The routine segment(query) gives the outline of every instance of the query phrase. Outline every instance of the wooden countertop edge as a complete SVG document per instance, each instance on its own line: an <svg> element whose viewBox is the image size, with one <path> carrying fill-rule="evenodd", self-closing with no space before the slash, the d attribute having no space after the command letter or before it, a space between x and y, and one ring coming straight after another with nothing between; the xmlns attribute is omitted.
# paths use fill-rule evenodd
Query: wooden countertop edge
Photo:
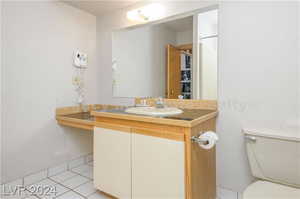
<svg viewBox="0 0 300 199"><path fill-rule="evenodd" d="M217 111L210 113L198 118L191 121L191 127L195 126L207 120L217 117L218 113L218 111Z"/></svg>
<svg viewBox="0 0 300 199"><path fill-rule="evenodd" d="M95 126L95 122L93 121L85 120L81 119L73 118L62 116L56 116L56 119L58 123L65 126L69 126L73 127L78 128L89 130L93 130L94 126Z"/></svg>
<svg viewBox="0 0 300 199"><path fill-rule="evenodd" d="M92 115L96 117L106 117L116 119L131 120L144 122L169 125L175 126L186 127L192 127L202 122L217 116L218 112L216 111L203 116L191 121L177 120L176 119L160 118L151 117L136 115L129 115L114 113L102 112L92 111L91 114Z"/></svg>
<svg viewBox="0 0 300 199"><path fill-rule="evenodd" d="M116 119L130 120L137 121L152 123L169 125L183 127L192 127L197 125L205 121L215 117L219 114L217 111L210 113L198 118L191 121L177 120L173 119L161 118L157 118L144 116L132 115L126 115L115 113L99 112L93 111L90 113L96 117L106 117ZM66 126L78 127L82 126L85 129L90 128L88 129L92 129L95 125L95 121L86 120L82 119L72 118L64 116L56 116L56 119L58 123Z"/></svg>
<svg viewBox="0 0 300 199"><path fill-rule="evenodd" d="M56 119L59 120L63 120L73 122L78 122L84 124L90 125L94 125L95 122L90 120L80 119L74 118L63 116L56 116Z"/></svg>

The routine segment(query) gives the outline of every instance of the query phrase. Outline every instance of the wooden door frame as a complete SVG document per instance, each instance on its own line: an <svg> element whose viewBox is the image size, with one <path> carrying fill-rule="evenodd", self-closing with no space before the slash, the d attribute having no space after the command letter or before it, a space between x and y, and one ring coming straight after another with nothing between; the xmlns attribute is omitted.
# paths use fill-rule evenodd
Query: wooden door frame
<svg viewBox="0 0 300 199"><path fill-rule="evenodd" d="M180 49L178 47L171 44L167 44L169 45L166 45L166 75L165 74L166 78L165 94L166 98L170 99L170 96L174 96L174 92L173 94L168 91L172 90L170 88L170 82L169 73L170 75L169 69L171 68L170 66L170 62L169 49L174 48L176 49L176 53L178 53L179 54L177 58L176 56L176 60L179 61L178 69L180 74L178 75L181 75L180 69ZM179 92L181 88L180 87L180 78L179 80ZM173 99L177 99L178 97L174 98L171 98ZM179 60L177 60L178 57ZM179 79L180 77L180 76L178 77ZM178 91L177 88L176 90Z"/></svg>
<svg viewBox="0 0 300 199"><path fill-rule="evenodd" d="M185 44L177 46L176 47L181 50L193 50L193 43L188 43L190 44Z"/></svg>
<svg viewBox="0 0 300 199"><path fill-rule="evenodd" d="M168 70L169 72L169 68L168 51L168 46L171 45L173 46L172 44L168 44L166 47L166 70L165 79L166 77L165 84L165 98L169 98L169 94L170 95L168 91L169 89L168 74L169 76ZM179 50L184 50L182 51L189 50L190 50L192 55L194 46L193 43L187 43L189 44L184 44L176 46L173 47L177 48ZM193 97L193 81L191 81L191 94ZM193 78L193 68L192 66L191 69L192 80ZM192 65L193 67L194 62L193 61Z"/></svg>

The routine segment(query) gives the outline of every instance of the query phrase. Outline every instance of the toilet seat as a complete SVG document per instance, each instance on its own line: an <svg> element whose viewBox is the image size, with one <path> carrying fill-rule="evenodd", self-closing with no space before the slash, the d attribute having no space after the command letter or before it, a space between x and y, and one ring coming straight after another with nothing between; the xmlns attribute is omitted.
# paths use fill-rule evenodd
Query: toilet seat
<svg viewBox="0 0 300 199"><path fill-rule="evenodd" d="M243 194L243 199L300 199L300 189L278 184L265 181L256 181L247 187Z"/></svg>

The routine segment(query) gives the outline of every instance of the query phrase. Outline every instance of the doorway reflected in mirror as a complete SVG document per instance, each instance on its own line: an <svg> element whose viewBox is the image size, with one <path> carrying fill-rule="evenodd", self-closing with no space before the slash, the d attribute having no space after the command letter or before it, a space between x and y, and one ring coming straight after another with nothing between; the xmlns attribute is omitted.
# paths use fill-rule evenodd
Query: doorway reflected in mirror
<svg viewBox="0 0 300 199"><path fill-rule="evenodd" d="M121 29L113 32L112 38L113 78L113 93L114 97L125 97L129 98L140 97L162 97L172 99L198 99L217 100L217 38L218 10L211 10L209 11L189 14L184 14L184 17L177 16L173 19L167 19L152 23Z"/></svg>

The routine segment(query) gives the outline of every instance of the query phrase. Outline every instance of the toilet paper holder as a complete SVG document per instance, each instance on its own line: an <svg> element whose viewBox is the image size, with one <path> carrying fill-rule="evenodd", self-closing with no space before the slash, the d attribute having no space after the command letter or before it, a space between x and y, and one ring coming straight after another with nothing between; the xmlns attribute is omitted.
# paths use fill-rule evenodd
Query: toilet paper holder
<svg viewBox="0 0 300 199"><path fill-rule="evenodd" d="M203 135L203 132L200 132L197 136L193 136L191 137L191 141L195 143L202 144L206 145L210 143L206 140L202 140L200 137L202 133Z"/></svg>

